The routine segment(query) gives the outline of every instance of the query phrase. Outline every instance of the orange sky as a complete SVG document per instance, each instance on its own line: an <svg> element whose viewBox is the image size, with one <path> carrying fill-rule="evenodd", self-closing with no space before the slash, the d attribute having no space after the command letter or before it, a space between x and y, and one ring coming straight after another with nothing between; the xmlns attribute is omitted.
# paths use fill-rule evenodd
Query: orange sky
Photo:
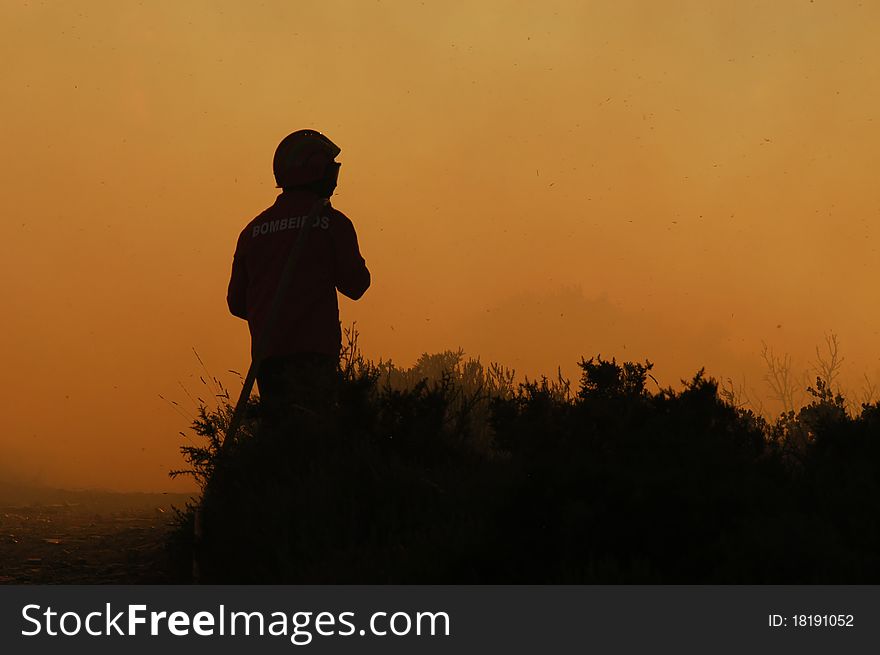
<svg viewBox="0 0 880 655"><path fill-rule="evenodd" d="M762 339L806 368L814 345L831 329L841 335L848 384L880 371L877 291L880 202L875 182L880 156L880 58L876 46L880 5L838 0L751 2L288 2L5 2L0 5L2 217L8 244L0 261L4 306L0 474L51 484L135 490L182 489L165 474L182 463L177 451L187 423L159 394L191 406L180 385L203 396L194 347L214 375L247 368L246 325L226 313L225 293L234 242L242 226L275 198L270 159L279 139L297 128L320 128L342 147L343 166L335 205L354 221L374 284L359 303L340 299L343 321L358 321L366 354L410 365L419 354L457 347L532 374L561 366L571 376L582 353L651 359L663 384L673 384L705 365L711 374L742 378L760 392Z"/></svg>

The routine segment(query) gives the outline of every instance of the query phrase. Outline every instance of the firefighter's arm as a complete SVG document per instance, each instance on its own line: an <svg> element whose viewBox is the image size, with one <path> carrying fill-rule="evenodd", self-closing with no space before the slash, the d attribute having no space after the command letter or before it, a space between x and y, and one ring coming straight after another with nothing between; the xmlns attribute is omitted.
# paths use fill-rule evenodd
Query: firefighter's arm
<svg viewBox="0 0 880 655"><path fill-rule="evenodd" d="M370 273L359 250L356 233L353 225L349 219L341 213L337 213L332 228L335 263L335 286L344 295L354 300L358 300L370 286L371 280Z"/></svg>
<svg viewBox="0 0 880 655"><path fill-rule="evenodd" d="M244 319L247 319L247 313L246 292L248 284L248 277L243 254L239 243L233 258L232 270L227 295L227 304L230 311L234 316Z"/></svg>

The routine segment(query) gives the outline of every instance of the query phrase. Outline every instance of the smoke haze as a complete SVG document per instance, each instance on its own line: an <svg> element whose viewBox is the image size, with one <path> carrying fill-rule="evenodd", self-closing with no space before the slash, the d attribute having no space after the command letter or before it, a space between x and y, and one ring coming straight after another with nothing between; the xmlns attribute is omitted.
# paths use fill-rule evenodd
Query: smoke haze
<svg viewBox="0 0 880 655"><path fill-rule="evenodd" d="M0 432L0 476L56 485L138 490L182 489L191 483L167 480L195 406L189 397L207 399L212 375L237 392L235 371L247 370L247 326L227 313L225 295L235 238L246 222L274 201L271 156L280 138L303 126L322 130L342 147L340 183L333 204L354 221L374 285L359 303L340 299L341 319L358 323L365 355L410 365L420 353L463 347L467 354L505 363L530 376L561 370L576 380L580 355L652 360L660 384L674 384L706 365L708 374L740 380L765 395L761 342L793 355L795 368L805 369L826 332L839 333L846 358L843 383L854 389L878 371L877 253L880 62L875 42L880 5L841 1L720 2L277 2L176 2L2 3L2 205L7 245L0 266L5 305L2 348L5 427Z"/></svg>

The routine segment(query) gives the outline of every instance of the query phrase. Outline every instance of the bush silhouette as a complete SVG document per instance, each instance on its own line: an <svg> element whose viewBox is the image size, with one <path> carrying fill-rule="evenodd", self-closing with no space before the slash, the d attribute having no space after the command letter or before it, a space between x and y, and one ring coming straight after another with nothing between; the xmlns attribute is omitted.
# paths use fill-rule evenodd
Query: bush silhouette
<svg viewBox="0 0 880 655"><path fill-rule="evenodd" d="M193 428L209 445L183 452L203 487L202 515L205 534L197 556L206 582L341 583L870 583L880 580L880 404L865 405L857 417L847 414L844 399L819 378L806 407L785 413L772 423L721 398L716 381L701 371L679 389L647 389L652 365L595 358L580 361L582 375L576 395L562 377L513 384L513 372L495 364L486 367L458 351L423 356L411 369L399 369L390 362L369 363L356 350L356 336L342 356L339 406L330 417L294 414L284 428L266 429L253 414L236 443L221 453L217 436L228 419L228 405L203 414ZM181 533L187 532L189 516L182 515Z"/></svg>

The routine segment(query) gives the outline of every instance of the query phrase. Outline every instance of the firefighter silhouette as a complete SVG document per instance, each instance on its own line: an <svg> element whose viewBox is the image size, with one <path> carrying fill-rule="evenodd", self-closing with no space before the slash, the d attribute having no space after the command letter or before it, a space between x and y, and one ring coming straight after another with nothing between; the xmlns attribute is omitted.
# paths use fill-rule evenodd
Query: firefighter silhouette
<svg viewBox="0 0 880 655"><path fill-rule="evenodd" d="M277 187L282 190L273 205L249 222L239 235L233 259L227 298L230 313L247 321L251 338L251 352L263 410L268 418L279 419L297 407L324 411L334 403L341 338L337 291L354 300L360 299L371 284L371 275L360 252L354 226L346 215L332 207L329 200L336 187L340 165L335 160L341 149L321 133L313 130L299 130L285 137L275 151L273 166Z"/></svg>

